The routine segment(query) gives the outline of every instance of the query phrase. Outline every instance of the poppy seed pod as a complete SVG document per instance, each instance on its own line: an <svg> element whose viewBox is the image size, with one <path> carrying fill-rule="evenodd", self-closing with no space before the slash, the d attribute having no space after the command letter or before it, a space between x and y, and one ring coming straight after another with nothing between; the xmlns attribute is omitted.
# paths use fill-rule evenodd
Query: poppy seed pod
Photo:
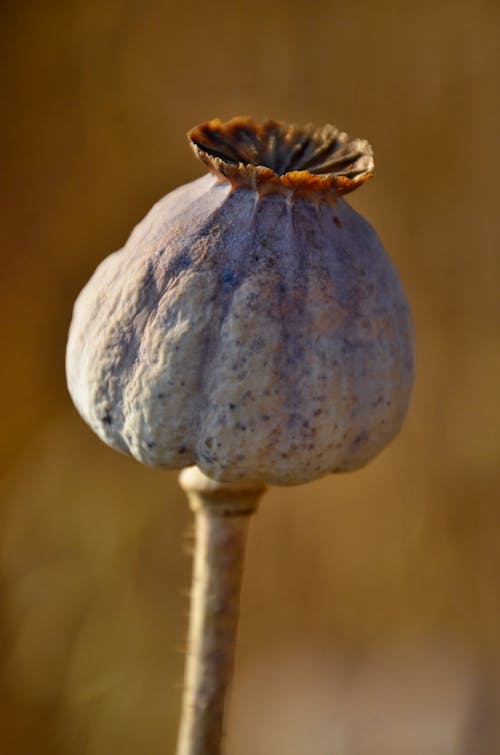
<svg viewBox="0 0 500 755"><path fill-rule="evenodd" d="M374 457L399 431L407 409L413 377L412 328L408 305L396 271L372 227L341 198L365 181L373 171L372 150L366 140L352 140L332 126L320 128L289 126L276 120L258 124L248 118L236 118L224 124L215 119L189 132L190 145L211 173L169 193L155 205L130 236L124 248L104 260L76 300L67 349L68 389L81 415L105 442L149 465L176 469L196 463L207 476L220 481L260 481L276 484L299 484L326 474L358 468Z"/></svg>

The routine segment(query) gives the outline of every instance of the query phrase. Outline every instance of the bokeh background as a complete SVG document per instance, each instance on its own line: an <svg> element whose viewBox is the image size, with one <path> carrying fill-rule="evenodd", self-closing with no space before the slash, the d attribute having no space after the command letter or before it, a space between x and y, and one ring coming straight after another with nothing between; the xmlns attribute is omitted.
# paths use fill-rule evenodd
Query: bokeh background
<svg viewBox="0 0 500 755"><path fill-rule="evenodd" d="M0 638L0 752L10 755L157 755L173 752L179 711L190 572L190 515L173 473L151 471L105 447L79 419L65 390L64 351L73 300L100 260L119 246L157 197L203 173L186 144L185 130L204 119L245 114L321 124L330 120L354 136L366 136L375 147L377 176L350 200L376 227L400 271L412 305L417 337L417 380L409 418L399 439L365 470L300 487L270 491L252 525L245 579L236 673L228 723L227 755L497 755L500 751L500 562L499 247L500 4L495 0L423 0L417 4L394 0L174 3L157 0L22 0L0 3L2 198L0 304L1 381Z"/></svg>

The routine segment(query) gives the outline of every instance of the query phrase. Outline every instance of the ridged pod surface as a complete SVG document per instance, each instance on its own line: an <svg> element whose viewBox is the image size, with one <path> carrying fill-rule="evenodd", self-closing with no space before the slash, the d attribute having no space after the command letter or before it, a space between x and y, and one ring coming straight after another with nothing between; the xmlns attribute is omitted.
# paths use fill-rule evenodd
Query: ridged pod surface
<svg viewBox="0 0 500 755"><path fill-rule="evenodd" d="M290 127L272 120L260 125L245 117L224 124L214 120L194 129L189 135L195 151L212 173L174 190L158 202L132 233L124 247L102 262L76 301L67 349L67 376L70 393L81 415L105 442L149 465L173 469L197 464L208 476L221 481L254 480L277 484L299 484L332 472L352 470L367 463L398 433L407 410L413 377L412 329L408 305L397 274L372 227L341 198L372 174L373 162L370 146L362 140L351 140L332 126L321 129Z"/></svg>

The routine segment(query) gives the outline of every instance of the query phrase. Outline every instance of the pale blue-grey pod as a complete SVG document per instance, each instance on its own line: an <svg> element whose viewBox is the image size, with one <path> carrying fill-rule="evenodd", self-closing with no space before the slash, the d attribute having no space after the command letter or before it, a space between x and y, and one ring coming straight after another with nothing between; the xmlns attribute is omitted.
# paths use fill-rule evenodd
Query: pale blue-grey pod
<svg viewBox="0 0 500 755"><path fill-rule="evenodd" d="M399 431L407 410L413 378L413 335L408 305L398 275L372 227L341 198L364 181L374 169L371 149L365 140L352 140L332 126L299 128L271 120L258 124L247 117L226 122L212 121L193 129L189 135L194 150L211 173L175 190L158 202L132 233L124 248L103 261L76 300L67 349L67 376L70 395L83 418L105 442L149 465L173 469L196 464L211 478L224 481L262 481L274 484L299 484L332 472L357 469L378 454Z"/></svg>

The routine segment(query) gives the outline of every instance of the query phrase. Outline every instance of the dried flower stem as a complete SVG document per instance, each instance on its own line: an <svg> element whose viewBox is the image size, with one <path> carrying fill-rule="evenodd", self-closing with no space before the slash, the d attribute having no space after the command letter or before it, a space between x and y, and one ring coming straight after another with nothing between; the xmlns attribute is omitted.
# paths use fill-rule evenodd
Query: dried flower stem
<svg viewBox="0 0 500 755"><path fill-rule="evenodd" d="M225 700L232 676L243 564L249 517L256 509L257 503L265 488L262 484L218 483L204 476L196 466L181 471L179 480L182 488L186 491L196 519L196 535L185 685L177 755L220 755Z"/></svg>

